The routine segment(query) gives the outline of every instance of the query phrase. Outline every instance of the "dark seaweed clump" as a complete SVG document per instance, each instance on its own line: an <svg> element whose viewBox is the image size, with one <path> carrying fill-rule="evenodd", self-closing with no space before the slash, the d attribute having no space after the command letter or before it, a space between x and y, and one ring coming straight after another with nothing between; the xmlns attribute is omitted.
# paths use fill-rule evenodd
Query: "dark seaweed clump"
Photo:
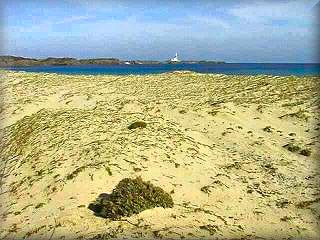
<svg viewBox="0 0 320 240"><path fill-rule="evenodd" d="M311 154L311 150L307 148L308 149L302 149L300 152L300 154L306 156L310 156Z"/></svg>
<svg viewBox="0 0 320 240"><path fill-rule="evenodd" d="M120 219L121 217L130 216L134 214L137 214L147 209L158 207L169 208L173 207L173 201L171 196L162 189L153 185L149 182L146 182L141 179L141 177L134 179L126 178L120 181L111 194L107 194L103 193L97 198L95 202L91 203L88 207L90 210L94 211L96 215L114 220Z"/></svg>
<svg viewBox="0 0 320 240"><path fill-rule="evenodd" d="M282 146L291 152L297 152L301 150L302 149L298 146L293 144L294 143L290 143L285 145L284 146Z"/></svg>
<svg viewBox="0 0 320 240"><path fill-rule="evenodd" d="M128 128L128 129L132 130L131 129L141 128L145 128L147 124L146 123L141 121L136 121L138 122L135 122L129 125Z"/></svg>
<svg viewBox="0 0 320 240"><path fill-rule="evenodd" d="M283 147L287 148L289 151L294 152L299 152L300 155L309 156L311 155L311 150L308 148L302 149L298 146L291 143L284 145Z"/></svg>

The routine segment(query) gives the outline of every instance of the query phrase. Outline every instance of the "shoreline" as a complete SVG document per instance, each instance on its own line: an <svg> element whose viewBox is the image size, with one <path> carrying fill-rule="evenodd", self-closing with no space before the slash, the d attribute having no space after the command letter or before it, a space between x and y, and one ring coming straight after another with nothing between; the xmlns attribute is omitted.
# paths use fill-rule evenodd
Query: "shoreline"
<svg viewBox="0 0 320 240"><path fill-rule="evenodd" d="M92 72L92 67L101 67L101 65L80 65L78 66L69 66L72 67L90 67L87 73L82 71L78 73L72 72L60 72L62 71L52 72L48 71L48 69L33 71L29 71L26 69L31 69L38 66L18 67L0 67L0 72L19 72L35 74L39 73L46 74L55 74L65 76L90 76L94 77L99 76L116 76L120 77L129 76L142 76L140 77L151 75L167 74L171 74L177 72L188 72L198 74L217 75L221 75L233 77L239 76L240 77L250 76L255 77L263 76L266 77L319 77L320 73L314 72L316 73L308 73L304 74L298 73L285 74L281 73L254 73L249 71L245 73L235 72L225 73L227 72L203 72L190 69L181 70L177 69L162 69L162 71L156 72L147 72L149 71L143 72L139 71L135 72ZM54 69L54 68L60 66L42 66ZM119 66L117 65L108 65L108 67Z"/></svg>

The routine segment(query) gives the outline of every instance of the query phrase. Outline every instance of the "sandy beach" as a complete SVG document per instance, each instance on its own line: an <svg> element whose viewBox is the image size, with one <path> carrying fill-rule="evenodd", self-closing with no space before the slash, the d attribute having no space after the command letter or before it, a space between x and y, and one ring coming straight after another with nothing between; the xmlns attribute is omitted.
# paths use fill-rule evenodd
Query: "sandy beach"
<svg viewBox="0 0 320 240"><path fill-rule="evenodd" d="M151 75L108 76L70 75L18 72L1 70L1 83L0 178L1 182L0 205L1 222L0 239L122 239L126 238L151 239L158 238L173 239L319 239L320 210L319 163L319 77L238 76L194 73L185 71ZM116 221L95 216L88 206L100 193L110 193L120 180L139 176L171 194L174 204L173 208L156 208ZM127 129L135 120L147 123L145 128Z"/></svg>

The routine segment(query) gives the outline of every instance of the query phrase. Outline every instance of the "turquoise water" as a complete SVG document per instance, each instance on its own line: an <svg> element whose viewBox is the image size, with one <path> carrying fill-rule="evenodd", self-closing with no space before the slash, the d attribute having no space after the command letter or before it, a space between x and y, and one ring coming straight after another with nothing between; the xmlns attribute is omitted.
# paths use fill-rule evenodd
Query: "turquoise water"
<svg viewBox="0 0 320 240"><path fill-rule="evenodd" d="M151 74L168 72L180 70L187 70L202 73L230 74L235 75L257 75L261 74L268 75L277 75L281 76L292 75L300 76L311 75L320 75L320 64L298 64L252 63L237 63L215 64L161 64L147 65L143 64L139 65L92 65L70 66L44 66L22 67L11 67L6 69L26 71L29 72L41 72L65 74L86 74L90 75L107 74L125 75L130 74Z"/></svg>

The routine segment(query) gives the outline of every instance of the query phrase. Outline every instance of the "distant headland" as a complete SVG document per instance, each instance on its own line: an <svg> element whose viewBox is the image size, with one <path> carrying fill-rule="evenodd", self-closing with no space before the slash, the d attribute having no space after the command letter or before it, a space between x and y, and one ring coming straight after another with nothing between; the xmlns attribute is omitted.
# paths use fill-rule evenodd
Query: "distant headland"
<svg viewBox="0 0 320 240"><path fill-rule="evenodd" d="M162 61L138 60L127 60L123 61L116 58L101 58L79 59L66 57L60 58L50 57L43 59L30 58L14 56L0 56L0 67L31 66L48 66L53 65L51 66L76 65L103 65L132 64L168 64L187 63L191 64L198 63L202 63L215 64L226 63L222 61L209 61L205 60L199 61L170 61L172 60L162 62Z"/></svg>

